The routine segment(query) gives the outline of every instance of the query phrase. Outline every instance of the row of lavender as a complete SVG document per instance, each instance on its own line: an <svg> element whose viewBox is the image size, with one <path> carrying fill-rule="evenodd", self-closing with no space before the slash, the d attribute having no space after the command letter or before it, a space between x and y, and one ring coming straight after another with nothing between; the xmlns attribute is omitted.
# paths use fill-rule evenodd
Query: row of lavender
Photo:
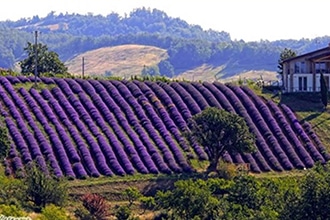
<svg viewBox="0 0 330 220"><path fill-rule="evenodd" d="M40 78L44 83L57 85L52 90L45 89L40 92L34 89L27 91L23 88L16 90L12 86L17 83L31 82L34 78L18 77L1 77L0 98L3 102L0 113L6 117L6 122L14 142L7 162L7 172L23 169L23 165L35 160L48 173L47 163L56 175L77 178L105 175L110 176L138 173L153 173L192 172L187 159L196 156L200 159L207 159L207 153L195 141L190 148L181 133L187 129L187 119L209 106L215 106L238 114L244 117L251 131L256 134L258 151L253 154L224 155L225 160L237 163L249 163L253 172L261 172L273 170L279 171L312 167L315 161L326 162L330 157L308 123L301 125L291 110L285 106L279 106L272 102L263 100L246 87L228 86L218 83L189 83L181 82L163 83L132 81L103 81L72 79Z"/></svg>
<svg viewBox="0 0 330 220"><path fill-rule="evenodd" d="M32 129L34 134L38 126L27 128L32 120L26 118L35 118L44 129L49 140L48 147L52 150L46 150L38 147L42 143L37 135L34 144L24 137L19 137L17 140L25 144L28 153L35 149L48 154L44 155L38 155L41 159L39 165L47 171L47 167L45 161L49 161L49 154L54 156L58 162L49 164L57 176L63 176L77 177L106 175L110 176L115 174L120 175L138 173L154 173L191 172L192 168L188 164L182 149L189 151L189 147L170 118L165 125L173 126L168 131L158 117L156 112L146 106L148 117L140 104L133 99L127 102L120 93L121 92L133 97L129 90L121 83L117 84L119 90L110 83L95 82L55 79L42 79L48 84L53 83L59 86L51 90L44 89L41 93L32 88L29 92L22 88L18 89L19 96L12 85L21 81L26 82L29 78L0 78L0 82L5 90L2 91L4 102L8 109L18 109L21 113L6 115L12 115L22 121L27 120L28 125L19 126L12 125L9 129L12 136L16 138L15 133L20 133L19 128L27 130ZM37 156L28 154L28 160L22 155L23 164L31 162ZM20 156L16 153L11 161L16 161ZM11 98L18 101L21 105L11 102ZM15 170L24 168L13 165ZM22 152L21 148L17 148L17 152ZM40 108L35 108L37 102ZM133 109L140 112L135 113ZM30 108L31 112L26 109Z"/></svg>

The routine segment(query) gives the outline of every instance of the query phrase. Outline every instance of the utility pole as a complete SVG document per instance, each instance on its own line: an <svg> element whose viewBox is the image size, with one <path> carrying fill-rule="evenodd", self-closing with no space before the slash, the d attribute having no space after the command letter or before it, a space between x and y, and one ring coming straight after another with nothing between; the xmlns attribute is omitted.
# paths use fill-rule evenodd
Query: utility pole
<svg viewBox="0 0 330 220"><path fill-rule="evenodd" d="M34 49L35 55L35 67L34 71L35 79L35 86L36 88L37 79L38 71L37 66L38 68L38 59L37 48L38 42L37 44L38 35L38 31L35 31L35 45Z"/></svg>

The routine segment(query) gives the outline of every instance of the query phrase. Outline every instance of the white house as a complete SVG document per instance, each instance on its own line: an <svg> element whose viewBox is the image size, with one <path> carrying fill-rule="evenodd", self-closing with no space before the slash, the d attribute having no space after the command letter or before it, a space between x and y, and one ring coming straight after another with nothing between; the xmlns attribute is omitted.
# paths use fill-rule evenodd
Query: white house
<svg viewBox="0 0 330 220"><path fill-rule="evenodd" d="M320 91L320 76L322 72L329 90L330 66L330 43L327 47L291 58L283 60L282 65L283 63L283 92L313 92Z"/></svg>

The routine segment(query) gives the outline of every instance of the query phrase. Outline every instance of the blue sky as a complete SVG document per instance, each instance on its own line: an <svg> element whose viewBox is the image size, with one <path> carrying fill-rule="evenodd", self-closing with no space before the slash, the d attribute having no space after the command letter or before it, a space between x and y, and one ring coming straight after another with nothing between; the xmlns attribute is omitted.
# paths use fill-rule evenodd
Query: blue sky
<svg viewBox="0 0 330 220"><path fill-rule="evenodd" d="M270 40L312 38L330 35L330 28L328 24L329 18L329 9L327 0L218 0L27 0L0 0L0 20L16 20L23 17L27 18L37 15L42 18L52 11L58 13L63 12L85 14L89 13L105 15L116 12L121 15L128 14L134 9L143 7L152 8L156 8L163 11L172 17L178 17L190 23L199 25L204 29L211 29L230 33L232 39L248 41Z"/></svg>

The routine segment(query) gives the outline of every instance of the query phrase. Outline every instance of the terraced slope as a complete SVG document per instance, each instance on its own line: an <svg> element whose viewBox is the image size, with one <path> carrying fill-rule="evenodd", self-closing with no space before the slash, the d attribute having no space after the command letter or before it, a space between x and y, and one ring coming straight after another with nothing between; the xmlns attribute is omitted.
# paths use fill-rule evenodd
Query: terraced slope
<svg viewBox="0 0 330 220"><path fill-rule="evenodd" d="M309 124L301 124L291 110L285 105L277 105L271 101L264 100L255 94L249 88L226 85L219 83L175 82L105 81L75 79L41 78L42 84L50 85L41 90L26 89L34 78L12 77L0 77L0 113L5 117L5 121L13 141L9 155L5 162L7 175L13 174L15 170L24 170L24 166L34 160L47 172L53 172L58 176L66 176L72 178L78 178L120 175L139 173L170 173L193 172L189 162L189 158L207 159L207 155L201 146L195 143L190 147L181 132L187 129L187 119L209 106L215 106L243 116L251 130L257 137L256 145L259 151L252 154L224 155L225 160L236 163L249 163L252 172L282 171L287 170L309 168L317 161L326 162L330 157Z"/></svg>

